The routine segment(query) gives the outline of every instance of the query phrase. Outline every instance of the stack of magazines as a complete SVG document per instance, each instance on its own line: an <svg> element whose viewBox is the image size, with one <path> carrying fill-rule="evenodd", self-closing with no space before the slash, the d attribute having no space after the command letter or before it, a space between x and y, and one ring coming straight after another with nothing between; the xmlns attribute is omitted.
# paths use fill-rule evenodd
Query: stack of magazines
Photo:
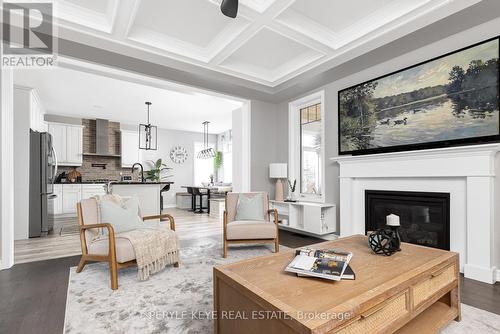
<svg viewBox="0 0 500 334"><path fill-rule="evenodd" d="M352 257L352 253L340 251L335 249L323 249L317 250L306 248L304 248L296 251L296 255L292 262L286 267L285 271L288 272L295 273L299 276L305 276L322 278L330 280L338 281L343 279L348 280L355 280L355 275L349 265L349 263Z"/></svg>

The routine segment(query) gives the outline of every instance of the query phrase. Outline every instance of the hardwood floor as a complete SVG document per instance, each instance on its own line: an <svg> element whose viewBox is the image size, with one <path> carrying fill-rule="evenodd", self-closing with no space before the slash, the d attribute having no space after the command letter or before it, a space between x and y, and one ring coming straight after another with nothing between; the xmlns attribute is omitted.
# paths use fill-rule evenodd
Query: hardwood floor
<svg viewBox="0 0 500 334"><path fill-rule="evenodd" d="M22 333L51 334L62 333L67 292L69 268L77 265L80 256L71 256L54 259L23 263L17 262L12 269L0 271L0 333ZM206 215L197 215L181 210L169 210L176 220L176 228L181 240L181 247L198 242L204 238L219 238L222 228L218 220L210 218ZM500 315L500 284L490 285L462 278L462 302L469 305L495 313ZM49 238L44 242L34 239L30 242L15 244L18 252L24 251L24 257L34 259L50 256L66 256L73 251L69 247L77 246L79 255L79 240L72 244L71 239L59 240L62 245L66 241L66 255L63 247L51 251L50 247L57 247L57 237ZM304 246L323 241L318 239L285 231L280 231L280 244L293 248Z"/></svg>
<svg viewBox="0 0 500 334"><path fill-rule="evenodd" d="M12 269L0 271L0 332L15 334L41 333L51 334L62 333L65 313L69 268L78 264L79 256L69 257L14 265Z"/></svg>
<svg viewBox="0 0 500 334"><path fill-rule="evenodd" d="M492 285L485 283L465 278L462 275L461 288L461 299L462 303L497 314L500 314L500 281Z"/></svg>
<svg viewBox="0 0 500 334"><path fill-rule="evenodd" d="M57 215L54 220L54 231L46 237L28 239L15 241L14 255L16 264L52 259L77 255L81 255L81 249L79 235L78 233L65 233L64 231L71 231L73 226L78 226L76 215ZM173 209L167 209L166 212L174 216L176 221L178 235L181 239L186 238L195 238L199 236L216 235L220 233L222 228L221 224L218 219L212 218L205 214L194 214L185 210ZM63 230L63 235L59 232Z"/></svg>

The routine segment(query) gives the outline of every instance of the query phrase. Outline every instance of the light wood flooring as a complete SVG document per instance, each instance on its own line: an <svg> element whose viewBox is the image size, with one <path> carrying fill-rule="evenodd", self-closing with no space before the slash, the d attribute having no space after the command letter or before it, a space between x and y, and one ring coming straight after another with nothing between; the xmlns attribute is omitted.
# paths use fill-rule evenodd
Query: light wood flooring
<svg viewBox="0 0 500 334"><path fill-rule="evenodd" d="M54 231L45 237L27 239L15 241L15 264L59 258L77 255L81 255L81 250L79 234L70 231L79 231L73 228L78 226L76 215L59 215L54 217ZM221 234L222 228L221 220L210 217L206 214L195 214L189 211L172 208L164 211L170 214L175 218L176 226L176 231L180 239L190 239ZM63 232L61 236L61 228Z"/></svg>

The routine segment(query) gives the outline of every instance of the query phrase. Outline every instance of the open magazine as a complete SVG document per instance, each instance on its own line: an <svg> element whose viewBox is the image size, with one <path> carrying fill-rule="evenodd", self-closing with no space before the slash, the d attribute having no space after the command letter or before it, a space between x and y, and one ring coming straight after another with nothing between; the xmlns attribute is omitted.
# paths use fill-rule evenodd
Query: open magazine
<svg viewBox="0 0 500 334"><path fill-rule="evenodd" d="M292 262L286 267L285 271L288 272L295 273L299 276L306 276L317 277L337 281L343 279L354 279L354 273L350 269L348 277L343 277L350 261L352 257L352 253L342 251L334 249L326 249L316 250L307 248L296 250L296 255Z"/></svg>

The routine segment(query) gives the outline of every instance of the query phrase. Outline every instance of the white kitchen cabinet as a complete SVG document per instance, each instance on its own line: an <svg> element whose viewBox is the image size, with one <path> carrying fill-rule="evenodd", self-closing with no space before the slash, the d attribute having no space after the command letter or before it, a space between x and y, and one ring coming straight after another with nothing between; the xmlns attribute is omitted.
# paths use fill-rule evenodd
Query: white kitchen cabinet
<svg viewBox="0 0 500 334"><path fill-rule="evenodd" d="M54 123L49 123L48 128L49 133L52 135L52 139L53 143L52 144L57 156L58 161L59 165L60 163L66 160L66 127L64 124Z"/></svg>
<svg viewBox="0 0 500 334"><path fill-rule="evenodd" d="M58 160L58 164L61 166L81 166L83 161L83 129L81 125L66 124L60 123L49 123L48 130L51 134L53 138L53 144Z"/></svg>
<svg viewBox="0 0 500 334"><path fill-rule="evenodd" d="M49 207L50 209L49 213L54 215L61 214L69 214L76 213L76 205L83 199L87 199L98 195L100 196L105 194L104 184L54 184L54 194L57 196L52 200L54 205Z"/></svg>
<svg viewBox="0 0 500 334"><path fill-rule="evenodd" d="M104 184L84 184L83 183L82 188L81 200L90 198L96 196L100 196L105 195L105 193Z"/></svg>
<svg viewBox="0 0 500 334"><path fill-rule="evenodd" d="M49 214L55 214L53 215L62 214L63 212L63 185L61 184L54 184L53 193L56 197L49 199L52 201L52 205L49 206Z"/></svg>
<svg viewBox="0 0 500 334"><path fill-rule="evenodd" d="M66 133L67 144L66 145L66 163L78 165L82 165L83 159L83 142L82 144L83 136L83 130L81 126L67 126Z"/></svg>
<svg viewBox="0 0 500 334"><path fill-rule="evenodd" d="M62 205L63 205L62 209L64 214L72 213L76 213L76 204L80 201L82 196L82 188L80 184L63 184L63 196Z"/></svg>
<svg viewBox="0 0 500 334"><path fill-rule="evenodd" d="M122 167L132 167L133 164L141 161L141 154L139 148L139 136L137 131L133 131L121 130L121 163Z"/></svg>

